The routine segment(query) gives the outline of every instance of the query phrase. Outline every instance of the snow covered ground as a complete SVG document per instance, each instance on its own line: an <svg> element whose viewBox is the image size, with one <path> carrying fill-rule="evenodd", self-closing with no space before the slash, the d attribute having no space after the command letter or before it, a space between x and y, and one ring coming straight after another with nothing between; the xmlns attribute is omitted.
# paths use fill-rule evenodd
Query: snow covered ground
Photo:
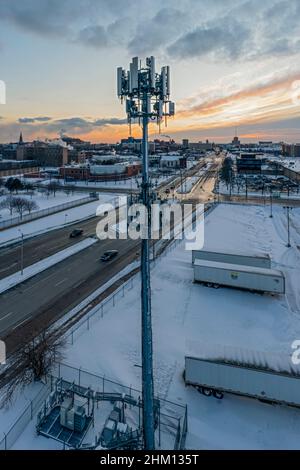
<svg viewBox="0 0 300 470"><path fill-rule="evenodd" d="M0 247L13 243L20 239L20 229L24 235L24 238L28 238L48 231L56 229L77 221L83 220L96 215L97 206L102 203L109 203L114 204L117 199L116 196L110 193L109 193L99 195L99 200L73 208L30 222L23 224L18 227L9 228L0 232Z"/></svg>
<svg viewBox="0 0 300 470"><path fill-rule="evenodd" d="M140 177L133 177L129 179L116 181L87 181L79 181L65 182L61 179L56 180L61 184L65 186L85 188L89 191L96 189L102 188L113 189L138 189L143 179L139 176ZM174 175L150 175L151 181L155 186L159 186L163 183L174 179ZM43 180L37 179L43 186L49 184L50 180Z"/></svg>
<svg viewBox="0 0 300 470"><path fill-rule="evenodd" d="M270 158L270 160L276 161L286 167L296 172L300 172L300 159L296 157L272 157L274 158Z"/></svg>
<svg viewBox="0 0 300 470"><path fill-rule="evenodd" d="M20 271L0 280L0 294L13 287L38 274L71 256L79 252L97 242L97 238L86 238L80 242L56 253L34 264L27 267L23 269L23 275Z"/></svg>
<svg viewBox="0 0 300 470"><path fill-rule="evenodd" d="M230 192L230 186L220 180L219 187L219 193L226 195L235 195L246 196L246 189L245 185L240 186L239 190L235 183ZM273 198L289 199L300 199L300 192L297 192L297 188L290 188L290 193L289 196L287 190L283 191L278 190L273 188ZM267 201L270 197L270 190L266 187L263 194L262 190L253 190L249 185L247 193L249 197L256 197L261 198L265 197ZM288 181L288 178L285 179Z"/></svg>
<svg viewBox="0 0 300 470"><path fill-rule="evenodd" d="M223 401L205 397L192 388L185 387L182 376L187 343L191 341L202 344L229 346L284 355L288 357L291 353L291 343L300 337L300 210L295 208L291 216L291 248L286 248L286 217L282 208L274 206L274 218L269 219L269 207L221 204L205 219L205 249L243 250L249 253L269 253L272 259L272 266L283 271L287 281L287 296L262 295L227 288L213 289L193 283L193 271L191 261L191 252L186 252L184 241L158 260L152 271L152 296L155 391L163 397L188 406L189 426L186 446L192 449L300 449L300 411L292 408L267 405L248 398L239 397L227 394ZM141 370L133 365L140 363L140 282L137 276L134 288L128 292L88 332L83 328L80 336L66 352L66 362L77 367L81 367L140 389ZM57 442L34 436L34 428L32 422L16 443L14 448L57 448Z"/></svg>
<svg viewBox="0 0 300 470"><path fill-rule="evenodd" d="M35 190L35 193L32 197L24 192L20 192L17 194L13 194L13 197L20 197L36 203L38 207L36 211L56 206L60 206L66 203L82 199L85 197L85 194L79 193L72 195L70 194L68 195L63 191L56 192L55 198L53 194L48 196L44 193ZM10 219L11 217L9 209L0 209L0 220ZM0 197L0 203L7 198L9 194L4 195ZM12 217L18 216L18 213L13 212Z"/></svg>

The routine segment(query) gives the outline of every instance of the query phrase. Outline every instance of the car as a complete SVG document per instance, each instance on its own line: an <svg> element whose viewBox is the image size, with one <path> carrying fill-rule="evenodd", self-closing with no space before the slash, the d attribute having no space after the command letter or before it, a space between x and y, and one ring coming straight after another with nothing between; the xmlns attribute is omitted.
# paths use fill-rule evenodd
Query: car
<svg viewBox="0 0 300 470"><path fill-rule="evenodd" d="M118 251L116 250L108 250L110 251L106 251L101 257L100 260L103 261L109 261L116 257L118 255Z"/></svg>
<svg viewBox="0 0 300 470"><path fill-rule="evenodd" d="M71 232L69 237L71 238L75 238L83 234L83 229L76 228L78 229L75 229Z"/></svg>

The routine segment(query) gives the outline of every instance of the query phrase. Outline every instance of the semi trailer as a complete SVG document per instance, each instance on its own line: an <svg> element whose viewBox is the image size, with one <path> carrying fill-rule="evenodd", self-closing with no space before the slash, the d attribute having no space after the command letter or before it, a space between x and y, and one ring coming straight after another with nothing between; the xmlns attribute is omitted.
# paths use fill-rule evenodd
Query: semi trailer
<svg viewBox="0 0 300 470"><path fill-rule="evenodd" d="M271 260L268 254L261 253L253 255L254 254L246 254L243 252L239 252L235 250L235 252L222 251L216 250L211 251L203 250L193 250L192 255L192 263L194 263L196 259L204 260L208 261L225 263L242 265L258 267L270 269L271 267Z"/></svg>
<svg viewBox="0 0 300 470"><path fill-rule="evenodd" d="M285 278L282 271L251 266L244 266L236 264L225 263L195 259L194 264L194 281L203 283L209 286L226 286L253 291L266 292L280 294L285 294Z"/></svg>
<svg viewBox="0 0 300 470"><path fill-rule="evenodd" d="M243 362L245 363L234 360L229 360L222 358L214 359L186 356L185 359L185 384L195 386L198 391L207 396L214 396L219 399L223 398L225 392L233 394L251 397L267 402L290 405L300 407L300 371L294 369L288 365L280 370L276 370L269 366L264 361L260 364Z"/></svg>

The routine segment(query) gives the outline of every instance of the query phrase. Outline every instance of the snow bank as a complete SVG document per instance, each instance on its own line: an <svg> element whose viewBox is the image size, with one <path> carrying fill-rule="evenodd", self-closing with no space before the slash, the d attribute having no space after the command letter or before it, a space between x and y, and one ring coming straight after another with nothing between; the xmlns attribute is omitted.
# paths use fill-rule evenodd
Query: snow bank
<svg viewBox="0 0 300 470"><path fill-rule="evenodd" d="M38 274L73 255L98 242L98 240L94 238L86 238L80 242L70 247L60 251L51 256L44 259L28 267L24 268L23 273L19 272L13 274L7 277L0 280L0 294L10 289L32 277Z"/></svg>

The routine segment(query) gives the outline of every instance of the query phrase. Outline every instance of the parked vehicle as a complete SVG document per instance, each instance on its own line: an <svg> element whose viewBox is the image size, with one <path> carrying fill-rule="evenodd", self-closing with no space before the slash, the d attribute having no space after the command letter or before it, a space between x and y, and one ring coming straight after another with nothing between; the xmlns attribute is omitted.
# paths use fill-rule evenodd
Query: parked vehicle
<svg viewBox="0 0 300 470"><path fill-rule="evenodd" d="M255 291L283 294L285 293L285 280L284 275L281 271L250 266L244 266L236 264L222 263L196 259L194 263L194 281L204 283L209 286L226 286Z"/></svg>
<svg viewBox="0 0 300 470"><path fill-rule="evenodd" d="M285 404L300 407L300 370L292 367L291 361L282 367L281 371L276 370L269 366L267 360L258 363L243 361L223 359L210 359L199 357L195 357L185 356L185 383L196 387L199 392L207 396L214 396L219 399L223 398L224 392L251 397L264 401L274 403Z"/></svg>
<svg viewBox="0 0 300 470"><path fill-rule="evenodd" d="M106 251L101 257L101 261L109 261L113 259L118 255L118 251L116 250L108 250L110 251Z"/></svg>
<svg viewBox="0 0 300 470"><path fill-rule="evenodd" d="M264 268L271 268L271 260L268 254L259 253L254 255L236 251L232 252L215 250L214 251L200 250L193 250L192 255L192 260L193 264L196 259L209 261L213 261L222 263L226 263L242 265L253 266Z"/></svg>
<svg viewBox="0 0 300 470"><path fill-rule="evenodd" d="M82 235L83 233L83 229L76 228L78 229L74 229L70 234L70 238L75 238Z"/></svg>

